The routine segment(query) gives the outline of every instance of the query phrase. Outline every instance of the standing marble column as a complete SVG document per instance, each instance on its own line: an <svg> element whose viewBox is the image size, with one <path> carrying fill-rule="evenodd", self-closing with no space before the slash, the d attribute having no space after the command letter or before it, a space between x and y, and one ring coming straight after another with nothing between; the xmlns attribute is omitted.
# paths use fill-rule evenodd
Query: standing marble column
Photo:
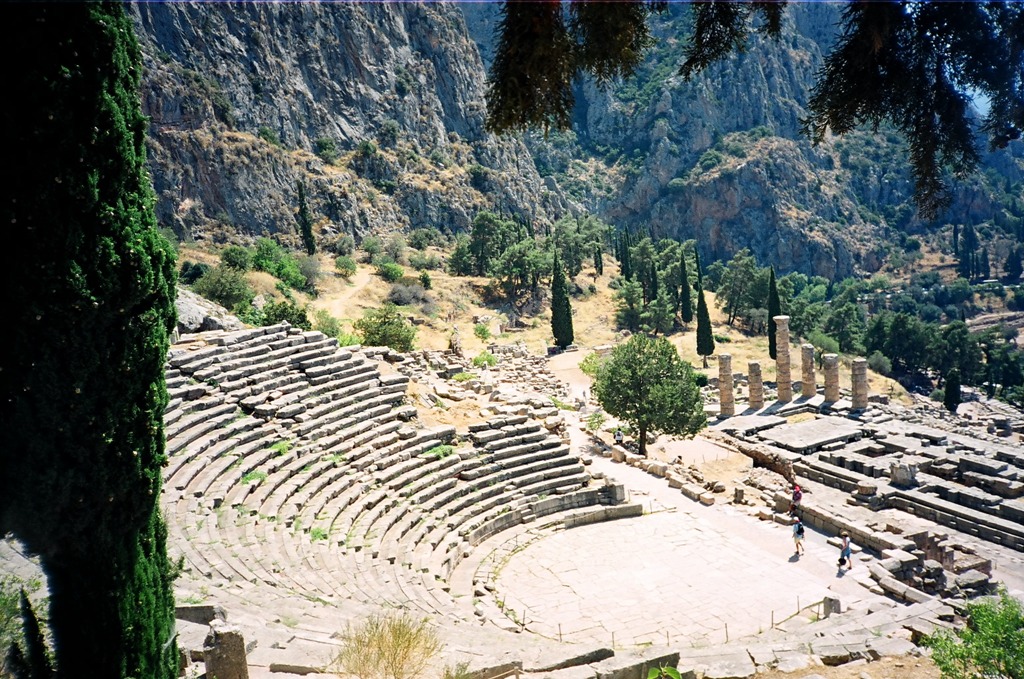
<svg viewBox="0 0 1024 679"><path fill-rule="evenodd" d="M720 416L731 416L735 414L735 409L733 377L730 354L719 354L719 380L720 402Z"/></svg>
<svg viewBox="0 0 1024 679"><path fill-rule="evenodd" d="M815 380L816 378L814 364L814 345L804 343L801 348L802 374L801 395L808 398L815 396L817 392Z"/></svg>
<svg viewBox="0 0 1024 679"><path fill-rule="evenodd" d="M748 363L748 390L749 394L748 401L749 407L755 409L761 409L764 405L764 396L761 366L759 362L754 361Z"/></svg>
<svg viewBox="0 0 1024 679"><path fill-rule="evenodd" d="M862 410L866 408L868 403L868 387L867 360L863 358L858 358L853 360L851 371L852 409L857 410Z"/></svg>
<svg viewBox="0 0 1024 679"><path fill-rule="evenodd" d="M792 389L790 359L789 316L781 315L773 317L776 324L776 375L778 401L787 402L792 400Z"/></svg>
<svg viewBox="0 0 1024 679"><path fill-rule="evenodd" d="M825 379L825 391L824 400L829 403L838 401L840 397L839 382L839 357L835 354L825 354L823 358Z"/></svg>

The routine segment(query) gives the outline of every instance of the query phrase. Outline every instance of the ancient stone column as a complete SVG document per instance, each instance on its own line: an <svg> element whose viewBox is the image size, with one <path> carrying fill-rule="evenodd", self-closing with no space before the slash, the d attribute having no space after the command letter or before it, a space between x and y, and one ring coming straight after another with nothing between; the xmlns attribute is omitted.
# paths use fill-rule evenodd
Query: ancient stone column
<svg viewBox="0 0 1024 679"><path fill-rule="evenodd" d="M802 384L801 393L803 397L813 397L817 394L815 380L816 378L814 364L814 346L810 344L803 344L801 348L802 372Z"/></svg>
<svg viewBox="0 0 1024 679"><path fill-rule="evenodd" d="M825 381L825 387L824 400L827 402L834 402L838 401L840 396L839 385L839 357L835 354L825 354L823 358Z"/></svg>
<svg viewBox="0 0 1024 679"><path fill-rule="evenodd" d="M756 409L761 409L764 405L764 394L761 367L759 362L754 361L748 363L748 377L749 407Z"/></svg>
<svg viewBox="0 0 1024 679"><path fill-rule="evenodd" d="M868 403L868 389L867 360L863 358L857 358L853 360L851 372L852 409L857 410L862 410L866 408Z"/></svg>
<svg viewBox="0 0 1024 679"><path fill-rule="evenodd" d="M719 361L720 416L731 416L735 414L734 390L733 385L733 374L731 364L731 354L719 354Z"/></svg>
<svg viewBox="0 0 1024 679"><path fill-rule="evenodd" d="M781 315L773 318L776 324L776 367L777 397L779 402L787 402L792 400L792 387L790 365L790 359L789 316Z"/></svg>

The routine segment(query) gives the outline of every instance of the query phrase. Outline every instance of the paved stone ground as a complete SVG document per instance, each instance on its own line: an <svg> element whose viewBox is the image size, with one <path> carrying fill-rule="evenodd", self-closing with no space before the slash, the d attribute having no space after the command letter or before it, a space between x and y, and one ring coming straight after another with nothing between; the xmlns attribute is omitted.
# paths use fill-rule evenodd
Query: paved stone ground
<svg viewBox="0 0 1024 679"><path fill-rule="evenodd" d="M612 645L620 647L687 639L687 645L701 646L725 643L727 626L730 640L764 632L776 623L796 613L798 603L803 608L828 596L838 596L845 604L877 598L858 583L869 578L862 558L850 573L837 574L837 549L826 544L827 536L808 531L805 556L795 557L790 527L758 521L740 507L721 505L705 508L668 487L665 480L597 456L591 465L624 483L633 497L656 511L643 517L572 529L542 539L514 555L498 576L498 597L517 620L525 620L527 630L549 638ZM584 435L572 426L574 450L584 447Z"/></svg>

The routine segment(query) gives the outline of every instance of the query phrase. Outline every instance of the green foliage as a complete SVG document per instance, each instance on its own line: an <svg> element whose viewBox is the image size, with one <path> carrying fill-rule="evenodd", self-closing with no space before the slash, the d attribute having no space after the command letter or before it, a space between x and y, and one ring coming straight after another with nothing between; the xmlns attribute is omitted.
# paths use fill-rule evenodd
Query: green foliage
<svg viewBox="0 0 1024 679"><path fill-rule="evenodd" d="M383 249L383 253L393 261L397 263L402 263L405 259L407 246L405 238L400 234L393 234L384 242Z"/></svg>
<svg viewBox="0 0 1024 679"><path fill-rule="evenodd" d="M962 400L961 391L961 379L960 372L957 368L953 368L946 374L943 395L943 406L952 413L955 413Z"/></svg>
<svg viewBox="0 0 1024 679"><path fill-rule="evenodd" d="M260 126L258 129L257 136L273 146L281 147L282 146L280 138L277 132L268 126Z"/></svg>
<svg viewBox="0 0 1024 679"><path fill-rule="evenodd" d="M311 256L315 254L316 250L316 242L313 230L313 219L307 203L306 197L305 184L301 181L296 182L298 208L296 218L300 233L306 253Z"/></svg>
<svg viewBox="0 0 1024 679"><path fill-rule="evenodd" d="M485 341L491 338L491 334L488 325L485 323L477 323L474 327L474 335L478 338Z"/></svg>
<svg viewBox="0 0 1024 679"><path fill-rule="evenodd" d="M260 483L264 481L268 478L268 472L261 470L253 470L241 476L241 484L247 484Z"/></svg>
<svg viewBox="0 0 1024 679"><path fill-rule="evenodd" d="M888 376L892 373L892 363L889 358L877 351L874 351L868 358L868 367L872 370L880 374Z"/></svg>
<svg viewBox="0 0 1024 679"><path fill-rule="evenodd" d="M378 152L377 146L373 141L367 140L363 140L356 146L356 155L363 157L374 157Z"/></svg>
<svg viewBox="0 0 1024 679"><path fill-rule="evenodd" d="M378 132L378 139L383 147L394 147L397 143L400 131L401 131L398 122L392 119L386 119L381 125Z"/></svg>
<svg viewBox="0 0 1024 679"><path fill-rule="evenodd" d="M186 260L182 263L178 279L180 283L187 285L191 285L208 273L212 268L207 264Z"/></svg>
<svg viewBox="0 0 1024 679"><path fill-rule="evenodd" d="M932 659L940 669L944 679L973 679L977 677L1002 677L1013 679L1024 677L1024 610L1021 603L1001 589L997 598L966 603L967 626L955 632L940 630L924 640L924 644L932 649Z"/></svg>
<svg viewBox="0 0 1024 679"><path fill-rule="evenodd" d="M586 418L586 427L588 431L596 432L601 430L606 420L604 413L600 411L596 411Z"/></svg>
<svg viewBox="0 0 1024 679"><path fill-rule="evenodd" d="M497 363L497 359L494 355L487 351L483 351L472 360L472 365L477 368L494 367Z"/></svg>
<svg viewBox="0 0 1024 679"><path fill-rule="evenodd" d="M313 147L315 154L328 164L333 164L339 159L339 152L335 139L328 137L320 137L314 141Z"/></svg>
<svg viewBox="0 0 1024 679"><path fill-rule="evenodd" d="M554 258L552 281L552 309L551 326L556 346L563 349L573 343L574 335L571 305L566 287L566 279L556 250Z"/></svg>
<svg viewBox="0 0 1024 679"><path fill-rule="evenodd" d="M270 450L274 452L278 456L284 455L288 453L294 444L290 441L286 440L282 440L270 446Z"/></svg>
<svg viewBox="0 0 1024 679"><path fill-rule="evenodd" d="M253 267L258 270L264 271L274 276L291 288L300 289L306 289L310 287L310 282L303 273L296 258L276 242L268 238L258 238L253 257Z"/></svg>
<svg viewBox="0 0 1024 679"><path fill-rule="evenodd" d="M360 242L360 248L365 253L367 261L372 261L374 257L382 253L384 245L382 239L377 236L367 236Z"/></svg>
<svg viewBox="0 0 1024 679"><path fill-rule="evenodd" d="M591 352L580 362L579 367L582 372L592 378L595 378L605 358L596 352Z"/></svg>
<svg viewBox="0 0 1024 679"><path fill-rule="evenodd" d="M443 445L439 445L432 448L425 452L424 455L440 459L450 456L454 451L454 446L445 444Z"/></svg>
<svg viewBox="0 0 1024 679"><path fill-rule="evenodd" d="M706 303L703 290L698 282L697 293L697 319L696 348L697 354L702 357L704 367L707 367L707 357L713 354L715 350L715 341L712 329L709 312Z"/></svg>
<svg viewBox="0 0 1024 679"><path fill-rule="evenodd" d="M410 679L421 676L426 666L443 648L440 638L426 619L416 620L407 614L373 615L360 625L349 625L341 635L341 648L331 663L332 669L362 679Z"/></svg>
<svg viewBox="0 0 1024 679"><path fill-rule="evenodd" d="M267 302L262 309L262 318L259 324L265 326L274 325L283 322L287 322L296 327L306 330L311 330L312 326L307 315L306 309L298 306L293 300Z"/></svg>
<svg viewBox="0 0 1024 679"><path fill-rule="evenodd" d="M153 207L155 200L145 161L145 136L149 124L140 107L139 81L144 69L130 18L120 3L81 3L58 7L35 2L5 9L0 28L0 44L8 55L18 55L20 66L7 72L5 86L20 103L5 110L5 121L13 133L5 146L5 163L18 170L0 185L0 218L9 228L26 236L3 254L8 331L3 368L4 390L19 397L0 401L0 534L12 533L39 559L50 589L49 628L55 641L55 667L61 676L139 677L169 679L177 676L172 569L166 554L166 529L159 510L165 456L163 415L168 399L163 375L169 336L175 325L175 269L173 249L159 233ZM26 659L32 667L44 666L41 633L29 632Z"/></svg>
<svg viewBox="0 0 1024 679"><path fill-rule="evenodd" d="M335 258L335 269L340 275L347 279L351 278L357 272L357 265L355 261L351 256L342 255Z"/></svg>
<svg viewBox="0 0 1024 679"><path fill-rule="evenodd" d="M348 234L343 234L338 236L333 245L333 250L336 255L343 256L350 256L354 254L355 250L355 242L353 237Z"/></svg>
<svg viewBox="0 0 1024 679"><path fill-rule="evenodd" d="M362 344L368 346L387 346L399 352L406 352L412 350L417 329L401 317L396 306L390 302L377 309L369 309L365 312L363 317L354 323L354 327L361 339Z"/></svg>
<svg viewBox="0 0 1024 679"><path fill-rule="evenodd" d="M681 360L674 346L665 338L650 338L644 335L634 335L627 342L616 347L608 359L600 368L593 385L593 394L605 411L637 429L641 455L646 453L646 436L649 431L685 436L695 435L706 423L703 407L703 400L695 381L694 372L689 364Z"/></svg>
<svg viewBox="0 0 1024 679"><path fill-rule="evenodd" d="M448 273L455 276L468 276L473 274L475 270L475 266L473 254L470 245L470 238L464 235L461 235L456 238L456 242L448 261Z"/></svg>
<svg viewBox="0 0 1024 679"><path fill-rule="evenodd" d="M418 278L420 285L426 290L432 289L432 279L430 275L427 271L421 271Z"/></svg>
<svg viewBox="0 0 1024 679"><path fill-rule="evenodd" d="M326 540L329 536L329 532L325 529L321 527L312 527L310 530L310 538L313 542Z"/></svg>
<svg viewBox="0 0 1024 679"><path fill-rule="evenodd" d="M401 279L404 275L404 271L403 267L396 263L388 261L380 264L376 267L376 273L383 279L388 282L394 283Z"/></svg>
<svg viewBox="0 0 1024 679"><path fill-rule="evenodd" d="M239 246L229 246L222 251L220 256L222 264L231 268L244 272L250 270L252 266L252 253L249 249Z"/></svg>
<svg viewBox="0 0 1024 679"><path fill-rule="evenodd" d="M667 666L661 666L659 667L653 667L648 670L647 679L681 679L681 673L675 668Z"/></svg>
<svg viewBox="0 0 1024 679"><path fill-rule="evenodd" d="M226 266L222 264L211 270L194 284L193 288L196 293L219 304L227 309L232 310L250 305L256 293L247 282L243 273L237 269Z"/></svg>
<svg viewBox="0 0 1024 679"><path fill-rule="evenodd" d="M467 372L459 372L452 375L451 379L456 382L466 382L474 380L479 377L473 373Z"/></svg>
<svg viewBox="0 0 1024 679"><path fill-rule="evenodd" d="M442 246L446 237L435 227L428 228L418 228L409 233L408 238L408 245L414 249L422 251L431 246Z"/></svg>
<svg viewBox="0 0 1024 679"><path fill-rule="evenodd" d="M423 253L414 251L408 255L408 261L410 266L415 269L420 271L431 270L436 270L441 268L441 259L438 255L431 253Z"/></svg>

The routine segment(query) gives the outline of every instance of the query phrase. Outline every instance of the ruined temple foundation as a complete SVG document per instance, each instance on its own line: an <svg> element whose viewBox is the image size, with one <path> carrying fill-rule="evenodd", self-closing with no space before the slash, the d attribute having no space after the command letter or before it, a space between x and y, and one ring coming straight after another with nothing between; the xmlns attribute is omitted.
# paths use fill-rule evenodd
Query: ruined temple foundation
<svg viewBox="0 0 1024 679"><path fill-rule="evenodd" d="M759 409L764 406L764 394L761 367L759 362L748 362L748 403L750 408Z"/></svg>
<svg viewBox="0 0 1024 679"><path fill-rule="evenodd" d="M735 409L733 375L731 364L731 355L722 353L719 357L719 377L720 407L719 414L723 417L735 415Z"/></svg>
<svg viewBox="0 0 1024 679"><path fill-rule="evenodd" d="M837 354L825 354L823 358L825 385L824 400L827 402L834 402L838 401L840 397L839 382L839 358Z"/></svg>
<svg viewBox="0 0 1024 679"><path fill-rule="evenodd" d="M804 343L801 348L802 375L801 390L801 396L809 398L815 396L817 392L815 383L814 354L814 345Z"/></svg>
<svg viewBox="0 0 1024 679"><path fill-rule="evenodd" d="M853 360L851 372L852 409L857 410L862 410L866 408L868 403L868 387L867 360L863 358L858 358Z"/></svg>
<svg viewBox="0 0 1024 679"><path fill-rule="evenodd" d="M788 402L792 400L792 387L790 365L790 340L788 323L791 317L784 315L772 317L776 324L776 367L777 399L781 402Z"/></svg>

